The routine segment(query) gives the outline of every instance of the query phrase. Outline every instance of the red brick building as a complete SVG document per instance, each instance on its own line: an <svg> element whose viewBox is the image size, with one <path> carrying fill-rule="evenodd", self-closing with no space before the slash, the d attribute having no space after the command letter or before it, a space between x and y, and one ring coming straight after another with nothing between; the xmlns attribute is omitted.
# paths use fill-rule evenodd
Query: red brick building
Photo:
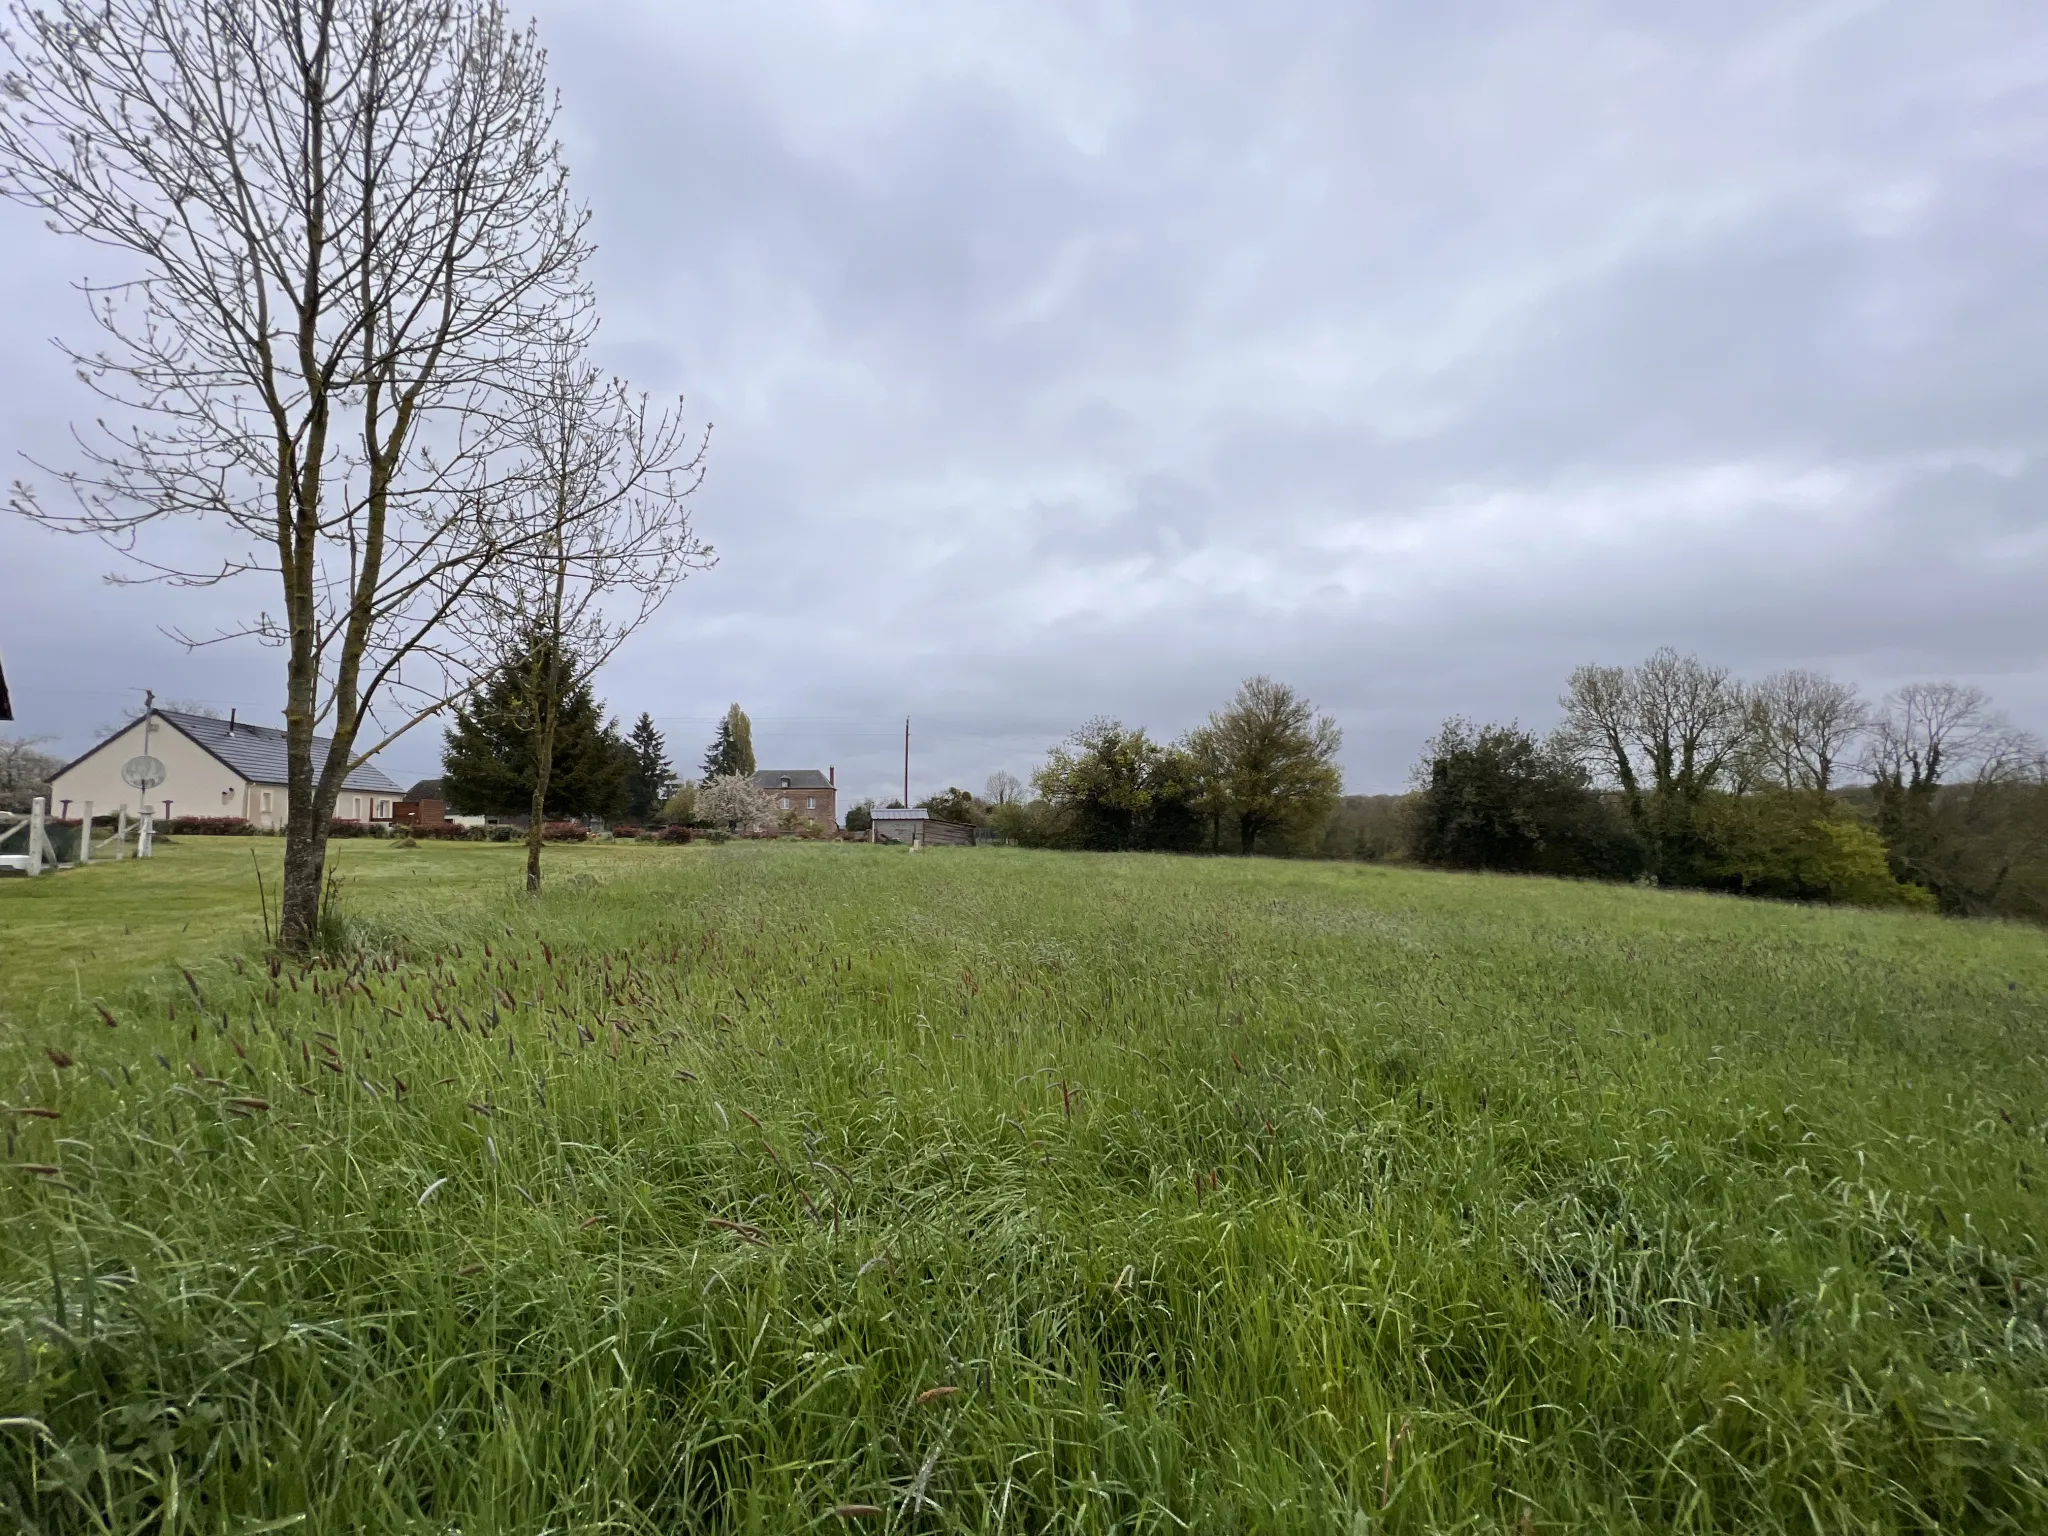
<svg viewBox="0 0 2048 1536"><path fill-rule="evenodd" d="M788 811L818 823L827 828L836 828L836 769L829 768L822 772L815 770L762 770L753 775L752 782L755 787L771 794L778 811Z"/></svg>

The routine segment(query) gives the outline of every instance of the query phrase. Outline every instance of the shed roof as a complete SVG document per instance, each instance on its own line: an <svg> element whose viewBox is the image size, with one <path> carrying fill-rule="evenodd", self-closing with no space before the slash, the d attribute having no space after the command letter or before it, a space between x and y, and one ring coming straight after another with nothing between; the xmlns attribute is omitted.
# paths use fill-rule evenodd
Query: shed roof
<svg viewBox="0 0 2048 1536"><path fill-rule="evenodd" d="M872 809L871 814L874 819L896 821L919 820L931 820L929 811L923 807L899 808L878 808Z"/></svg>
<svg viewBox="0 0 2048 1536"><path fill-rule="evenodd" d="M754 787L766 790L782 788L799 789L828 789L833 787L827 774L815 769L792 769L788 770L760 770L751 777Z"/></svg>
<svg viewBox="0 0 2048 1536"><path fill-rule="evenodd" d="M152 712L157 719L177 730L247 781L280 786L287 782L286 733L281 729L157 708ZM396 794L400 787L373 764L364 763L350 772L344 780L342 788ZM133 722L58 771L67 772L132 728ZM317 761L331 746L328 738L315 738L311 747Z"/></svg>

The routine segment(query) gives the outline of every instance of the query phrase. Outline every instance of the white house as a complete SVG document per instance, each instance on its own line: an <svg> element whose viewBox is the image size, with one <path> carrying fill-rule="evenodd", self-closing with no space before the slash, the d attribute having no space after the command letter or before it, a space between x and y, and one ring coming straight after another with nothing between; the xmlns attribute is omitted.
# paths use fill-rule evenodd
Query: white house
<svg viewBox="0 0 2048 1536"><path fill-rule="evenodd" d="M155 708L53 775L53 814L69 818L90 801L96 814L109 814L124 805L140 808L145 802L167 820L174 815L242 818L267 831L281 828L286 820L286 738L282 729ZM346 777L334 811L336 820L388 822L401 788L373 765L362 764ZM164 764L165 780L144 792L124 783L122 766L144 752L145 726L148 734L148 754ZM325 756L329 742L317 738L312 746L316 764Z"/></svg>

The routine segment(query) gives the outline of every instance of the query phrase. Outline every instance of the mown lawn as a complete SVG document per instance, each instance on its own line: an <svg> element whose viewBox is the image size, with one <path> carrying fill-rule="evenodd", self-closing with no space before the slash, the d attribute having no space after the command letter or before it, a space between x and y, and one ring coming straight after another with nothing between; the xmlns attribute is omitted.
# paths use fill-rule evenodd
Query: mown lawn
<svg viewBox="0 0 2048 1536"><path fill-rule="evenodd" d="M184 841L149 865L0 884L0 1089L12 1168L0 1189L0 1512L36 1531L1487 1531L2039 1531L2048 1528L2047 935L2033 930L1558 883L1322 865L820 845L551 849L549 896L517 897L518 849L340 845L357 954L306 970L263 963L248 843Z"/></svg>

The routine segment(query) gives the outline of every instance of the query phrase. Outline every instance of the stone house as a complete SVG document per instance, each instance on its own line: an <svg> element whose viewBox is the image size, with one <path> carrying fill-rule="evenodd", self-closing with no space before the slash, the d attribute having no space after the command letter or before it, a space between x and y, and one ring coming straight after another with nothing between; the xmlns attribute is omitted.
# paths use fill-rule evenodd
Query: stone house
<svg viewBox="0 0 2048 1536"><path fill-rule="evenodd" d="M754 787L770 794L778 811L791 812L830 829L837 826L836 801L836 768L824 770L763 770L754 774L751 781Z"/></svg>

